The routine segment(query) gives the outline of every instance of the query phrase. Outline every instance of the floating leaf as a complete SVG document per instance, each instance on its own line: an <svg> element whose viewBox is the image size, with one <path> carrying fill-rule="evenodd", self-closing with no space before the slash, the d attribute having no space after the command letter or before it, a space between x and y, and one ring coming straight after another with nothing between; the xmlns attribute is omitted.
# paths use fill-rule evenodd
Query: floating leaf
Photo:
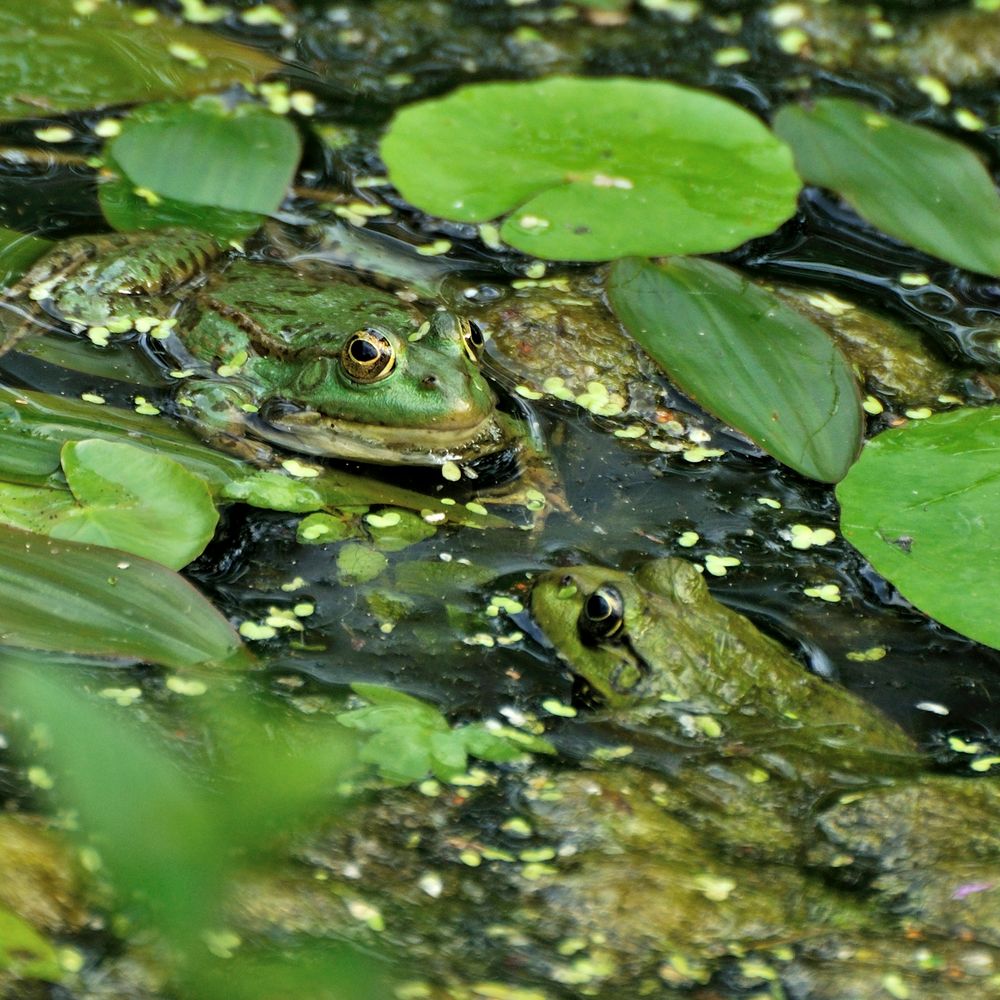
<svg viewBox="0 0 1000 1000"><path fill-rule="evenodd" d="M734 248L749 238L769 233L793 214L800 182L793 169L790 151L758 119L728 101L708 93L661 82L625 78L589 79L554 77L538 82L484 84L460 88L444 98L411 105L396 115L381 146L393 182L413 205L442 217L477 223L513 211L500 230L504 240L521 251L549 259L598 260L624 256L714 252ZM468 150L470 155L441 156L444 150Z"/></svg>
<svg viewBox="0 0 1000 1000"><path fill-rule="evenodd" d="M116 182L103 185L100 193L102 208L110 222L120 229L188 225L214 232L221 229L226 235L252 232L259 224L259 216L275 211L286 193L301 154L301 141L291 121L255 105L243 104L230 110L217 98L204 97L190 103L148 105L137 110L122 123L122 131L108 146L109 165L124 175Z"/></svg>
<svg viewBox="0 0 1000 1000"><path fill-rule="evenodd" d="M504 762L519 759L527 752L555 753L549 742L504 727L488 728L482 722L452 727L436 707L397 690L377 685L359 683L352 686L356 693L371 703L368 707L346 711L337 716L339 722L348 727L370 735L361 745L359 759L375 765L384 779L401 783L417 781L432 773L441 780L449 781L465 772L469 754L491 762Z"/></svg>
<svg viewBox="0 0 1000 1000"><path fill-rule="evenodd" d="M417 514L409 511L390 511L369 515L366 520L368 530L376 548L383 552L396 552L433 536L436 531L434 525L430 524Z"/></svg>
<svg viewBox="0 0 1000 1000"><path fill-rule="evenodd" d="M168 198L152 197L147 193L137 193L137 187L125 174L110 154L105 154L106 165L113 174L99 188L99 201L102 212L109 225L122 232L173 227L186 227L209 233L222 239L240 241L255 232L262 224L262 216L255 213L239 212L202 205L197 205Z"/></svg>
<svg viewBox="0 0 1000 1000"><path fill-rule="evenodd" d="M236 633L210 603L181 577L161 565L114 550L50 538L0 525L0 644L49 651L140 660L178 667L207 663L244 664L248 658Z"/></svg>
<svg viewBox="0 0 1000 1000"><path fill-rule="evenodd" d="M366 544L350 542L339 548L336 560L339 579L347 585L357 585L366 583L378 577L388 567L388 561L385 555Z"/></svg>
<svg viewBox="0 0 1000 1000"><path fill-rule="evenodd" d="M614 310L629 331L687 394L726 422L744 432L771 455L807 477L834 483L845 475L860 447L862 428L859 390L848 365L827 334L792 308L729 268L704 260L676 258L662 264L631 259L615 262L609 280L609 294Z"/></svg>
<svg viewBox="0 0 1000 1000"><path fill-rule="evenodd" d="M60 449L65 442L94 438L120 441L168 456L205 481L212 493L223 500L241 501L261 508L303 513L330 507L388 505L443 515L449 521L483 528L506 526L509 522L495 515L474 513L462 505L446 505L437 499L390 483L331 467L323 469L321 476L304 481L275 471L260 470L234 457L200 443L191 434L159 417L145 416L131 411L20 389L16 391L0 386L0 479L33 485L46 485L59 467Z"/></svg>
<svg viewBox="0 0 1000 1000"><path fill-rule="evenodd" d="M792 106L781 109L774 122L775 131L792 146L799 171L808 182L832 189L843 196L863 217L883 231L922 250L974 271L1000 276L1000 195L981 160L963 144L923 127L907 124L848 99L821 99L807 108Z"/></svg>
<svg viewBox="0 0 1000 1000"><path fill-rule="evenodd" d="M70 111L192 95L238 83L249 83L280 68L276 60L261 52L161 16L144 25L136 22L136 8L111 0L85 6L70 0L32 0L0 4L0 118L38 117Z"/></svg>
<svg viewBox="0 0 1000 1000"><path fill-rule="evenodd" d="M198 556L211 538L219 517L205 483L178 463L166 457L128 444L92 439L63 445L62 463L70 491L0 482L0 521L57 538L86 542L139 555L178 570Z"/></svg>
<svg viewBox="0 0 1000 1000"><path fill-rule="evenodd" d="M984 644L1000 648L1000 431L1000 406L980 409L960 409L882 433L866 444L860 458L837 490L843 534L913 604L942 623Z"/></svg>
<svg viewBox="0 0 1000 1000"><path fill-rule="evenodd" d="M205 483L172 459L127 444L96 440L67 443L62 450L62 462L66 477L79 506L61 518L48 533L57 538L65 538L123 549L178 569L199 556L211 538L219 517Z"/></svg>

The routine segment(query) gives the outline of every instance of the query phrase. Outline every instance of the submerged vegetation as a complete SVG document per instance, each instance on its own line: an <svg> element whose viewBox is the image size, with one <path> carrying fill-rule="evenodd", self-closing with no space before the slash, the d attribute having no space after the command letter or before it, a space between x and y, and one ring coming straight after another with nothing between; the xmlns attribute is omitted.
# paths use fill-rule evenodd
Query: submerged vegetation
<svg viewBox="0 0 1000 1000"><path fill-rule="evenodd" d="M982 707L996 696L1000 329L1000 209L992 147L977 140L1000 112L992 65L1000 48L1000 13L959 4L951 15L838 3L590 2L129 3L125 0L40 0L0 12L4 295L0 340L0 719L10 823L0 826L0 864L24 875L0 894L0 993L34 998L56 983L75 996L532 1000L630 995L792 998L1000 996L1000 940L996 940L1000 740ZM721 597L801 652L811 670L705 591L706 577Z"/></svg>

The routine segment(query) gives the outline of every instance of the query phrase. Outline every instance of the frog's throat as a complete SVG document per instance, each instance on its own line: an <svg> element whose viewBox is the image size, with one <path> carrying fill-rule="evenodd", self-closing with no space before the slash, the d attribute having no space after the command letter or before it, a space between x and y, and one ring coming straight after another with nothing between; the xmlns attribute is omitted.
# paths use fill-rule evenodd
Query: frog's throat
<svg viewBox="0 0 1000 1000"><path fill-rule="evenodd" d="M291 450L322 456L387 465L441 465L448 461L467 461L502 450L510 445L510 437L494 414L490 414L475 424L465 427L443 429L427 428L398 428L356 423L325 417L317 413L307 412L274 422L254 421L254 430L257 435Z"/></svg>

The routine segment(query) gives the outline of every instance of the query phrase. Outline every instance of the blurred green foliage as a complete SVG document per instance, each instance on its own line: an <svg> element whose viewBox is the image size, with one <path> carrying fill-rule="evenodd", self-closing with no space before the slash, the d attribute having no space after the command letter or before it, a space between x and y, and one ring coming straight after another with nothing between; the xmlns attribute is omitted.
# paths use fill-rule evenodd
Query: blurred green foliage
<svg viewBox="0 0 1000 1000"><path fill-rule="evenodd" d="M212 685L200 699L192 722L213 754L210 778L162 737L80 692L66 679L57 680L28 659L2 657L4 703L44 731L48 748L42 755L54 783L54 798L77 814L83 836L100 857L102 874L112 883L118 905L133 927L155 932L159 956L182 995L205 1000L246 1000L283 995L335 1000L367 1000L377 993L369 964L341 946L327 944L284 950L264 942L234 943L232 957L220 958L211 951L211 938L226 927L225 905L228 891L240 870L276 857L286 839L318 815L342 807L336 789L352 759L352 747L343 729L330 718L292 719L250 704L246 692ZM27 940L34 963L24 963L23 975L52 977L45 950L17 921L0 919L0 942L9 949Z"/></svg>

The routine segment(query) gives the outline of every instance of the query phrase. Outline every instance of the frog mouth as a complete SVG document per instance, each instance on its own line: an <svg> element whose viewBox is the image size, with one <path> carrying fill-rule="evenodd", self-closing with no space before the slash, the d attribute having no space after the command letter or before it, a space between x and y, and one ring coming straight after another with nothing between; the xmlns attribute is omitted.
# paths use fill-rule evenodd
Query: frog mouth
<svg viewBox="0 0 1000 1000"><path fill-rule="evenodd" d="M254 432L267 440L291 450L315 455L388 465L411 464L437 466L449 461L468 461L503 450L511 444L509 435L493 413L467 426L443 428L404 428L356 423L327 417L317 412L305 410L270 414L266 412L253 420Z"/></svg>

